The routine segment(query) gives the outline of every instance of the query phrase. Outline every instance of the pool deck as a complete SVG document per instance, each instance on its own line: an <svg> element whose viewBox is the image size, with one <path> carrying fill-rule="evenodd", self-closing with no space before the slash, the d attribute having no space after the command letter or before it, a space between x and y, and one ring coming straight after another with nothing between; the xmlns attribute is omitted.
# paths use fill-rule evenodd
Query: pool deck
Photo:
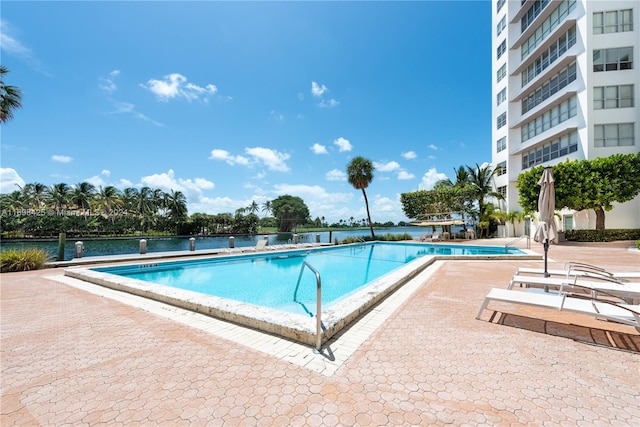
<svg viewBox="0 0 640 427"><path fill-rule="evenodd" d="M0 426L47 425L243 425L286 426L387 425L640 425L640 333L633 328L584 316L520 306L493 304L478 321L474 317L491 287L505 287L518 266L542 267L542 261L530 260L472 261L439 261L365 315L350 328L330 342L321 355L313 352L312 348L204 316L66 277L62 268L0 275ZM549 268L560 268L569 260L594 263L618 271L640 271L640 254L627 243L593 244L565 243L549 247ZM473 241L469 244L504 245L510 238ZM532 241L532 250L542 254L542 245Z"/></svg>

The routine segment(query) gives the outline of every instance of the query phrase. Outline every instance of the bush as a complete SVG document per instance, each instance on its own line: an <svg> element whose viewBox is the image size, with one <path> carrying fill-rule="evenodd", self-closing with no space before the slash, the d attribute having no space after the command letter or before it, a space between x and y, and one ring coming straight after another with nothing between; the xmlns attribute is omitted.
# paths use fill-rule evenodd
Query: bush
<svg viewBox="0 0 640 427"><path fill-rule="evenodd" d="M350 236L344 239L340 242L341 244L360 243L364 241L396 241L413 240L413 237L408 233L399 234L395 234L387 233L388 234L377 236L374 239L370 236L360 236L356 237L354 236Z"/></svg>
<svg viewBox="0 0 640 427"><path fill-rule="evenodd" d="M12 250L2 251L0 254L0 272L4 273L4 272L27 271L42 268L45 263L49 261L51 257L49 253L42 249L29 248L29 249Z"/></svg>
<svg viewBox="0 0 640 427"><path fill-rule="evenodd" d="M608 242L624 240L636 240L640 239L640 229L606 229L604 230L570 230L565 232L565 238L567 241L586 242Z"/></svg>

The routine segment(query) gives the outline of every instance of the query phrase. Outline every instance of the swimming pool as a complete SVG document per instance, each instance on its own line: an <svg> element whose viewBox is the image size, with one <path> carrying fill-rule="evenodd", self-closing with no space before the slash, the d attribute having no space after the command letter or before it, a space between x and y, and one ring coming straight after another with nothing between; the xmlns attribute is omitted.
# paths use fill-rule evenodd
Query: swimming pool
<svg viewBox="0 0 640 427"><path fill-rule="evenodd" d="M320 274L322 287L322 306L323 340L327 340L346 324L441 257L452 259L519 257L526 254L515 248L436 244L376 242L299 250L275 252L271 251L233 256L220 256L204 259L67 270L66 274L84 280L155 299L311 344L317 339L313 322L316 315L316 295L317 285L314 270Z"/></svg>

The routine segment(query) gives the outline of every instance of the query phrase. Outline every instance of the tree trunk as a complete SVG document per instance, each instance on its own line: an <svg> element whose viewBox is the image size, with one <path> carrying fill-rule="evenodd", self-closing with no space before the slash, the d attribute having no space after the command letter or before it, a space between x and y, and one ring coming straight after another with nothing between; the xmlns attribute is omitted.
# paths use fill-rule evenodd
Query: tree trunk
<svg viewBox="0 0 640 427"><path fill-rule="evenodd" d="M599 207L594 209L594 210L596 214L596 229L599 230L604 230L605 228L605 212L603 208Z"/></svg>
<svg viewBox="0 0 640 427"><path fill-rule="evenodd" d="M366 208L367 212L367 216L371 233L371 237L375 240L375 236L371 220L369 208L368 201L364 187L362 190L365 201Z"/></svg>

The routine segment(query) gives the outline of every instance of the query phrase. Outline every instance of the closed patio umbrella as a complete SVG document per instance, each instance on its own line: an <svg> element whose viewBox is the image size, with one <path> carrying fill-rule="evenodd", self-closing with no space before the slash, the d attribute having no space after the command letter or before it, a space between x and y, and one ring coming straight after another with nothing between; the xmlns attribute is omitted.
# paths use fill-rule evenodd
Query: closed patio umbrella
<svg viewBox="0 0 640 427"><path fill-rule="evenodd" d="M558 243L558 234L554 218L555 204L555 191L553 174L551 167L546 167L538 183L541 187L538 202L538 209L540 217L540 224L533 239L538 242L543 242L544 252L544 272L545 278L549 276L547 268L549 242Z"/></svg>

